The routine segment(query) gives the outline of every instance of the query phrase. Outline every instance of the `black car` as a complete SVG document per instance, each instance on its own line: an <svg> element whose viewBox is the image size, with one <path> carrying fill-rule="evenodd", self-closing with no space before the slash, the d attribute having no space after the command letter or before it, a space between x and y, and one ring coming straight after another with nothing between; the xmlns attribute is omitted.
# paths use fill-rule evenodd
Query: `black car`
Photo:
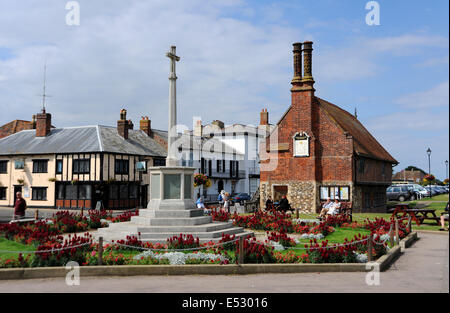
<svg viewBox="0 0 450 313"><path fill-rule="evenodd" d="M386 193L388 202L389 201L399 201L404 202L402 201L409 200L413 195L413 193L411 189L406 186L391 186L387 189Z"/></svg>

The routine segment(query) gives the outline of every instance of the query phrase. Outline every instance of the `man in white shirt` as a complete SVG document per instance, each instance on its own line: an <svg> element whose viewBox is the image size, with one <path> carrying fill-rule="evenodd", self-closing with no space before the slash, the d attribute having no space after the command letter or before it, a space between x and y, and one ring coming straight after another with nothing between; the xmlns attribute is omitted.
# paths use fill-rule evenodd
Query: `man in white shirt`
<svg viewBox="0 0 450 313"><path fill-rule="evenodd" d="M334 203L330 201L330 198L327 198L327 201L322 205L322 209L320 214L319 217L324 217L327 213L330 208L333 204Z"/></svg>
<svg viewBox="0 0 450 313"><path fill-rule="evenodd" d="M335 200L330 207L326 214L331 215L335 215L339 213L339 210L341 206L341 203L340 203L338 198L336 196Z"/></svg>

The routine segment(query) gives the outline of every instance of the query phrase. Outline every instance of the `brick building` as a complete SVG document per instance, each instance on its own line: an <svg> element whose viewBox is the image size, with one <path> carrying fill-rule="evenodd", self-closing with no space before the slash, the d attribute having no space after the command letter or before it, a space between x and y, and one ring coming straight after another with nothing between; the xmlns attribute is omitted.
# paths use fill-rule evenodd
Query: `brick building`
<svg viewBox="0 0 450 313"><path fill-rule="evenodd" d="M294 43L294 75L291 92L291 105L282 117L264 143L266 149L261 149L261 178L260 189L262 206L269 195L275 200L286 194L292 206L310 212L318 212L321 203L328 198L339 197L340 201L352 205L355 211L384 211L386 207L386 188L390 185L392 176L392 166L398 163L353 115L335 105L316 96L312 71L312 42Z"/></svg>

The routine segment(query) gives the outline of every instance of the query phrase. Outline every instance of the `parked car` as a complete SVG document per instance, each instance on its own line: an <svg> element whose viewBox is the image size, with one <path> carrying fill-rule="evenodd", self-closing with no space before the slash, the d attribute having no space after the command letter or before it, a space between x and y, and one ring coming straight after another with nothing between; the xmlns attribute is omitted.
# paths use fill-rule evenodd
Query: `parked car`
<svg viewBox="0 0 450 313"><path fill-rule="evenodd" d="M239 202L237 203L243 204L244 201L247 201L251 200L251 196L246 193L240 193L231 198L235 202Z"/></svg>
<svg viewBox="0 0 450 313"><path fill-rule="evenodd" d="M430 196L430 192L431 193L431 197L435 196L439 194L433 187L434 186L424 186L424 187L427 192L427 197Z"/></svg>
<svg viewBox="0 0 450 313"><path fill-rule="evenodd" d="M411 201L425 197L426 197L430 194L429 193L423 186L416 184L400 184L394 186L406 186L412 193L412 195L410 199Z"/></svg>
<svg viewBox="0 0 450 313"><path fill-rule="evenodd" d="M411 199L414 194L414 193L409 187L400 185L401 186L392 186L388 187L386 193L388 202L389 201L399 201L403 202L403 201Z"/></svg>

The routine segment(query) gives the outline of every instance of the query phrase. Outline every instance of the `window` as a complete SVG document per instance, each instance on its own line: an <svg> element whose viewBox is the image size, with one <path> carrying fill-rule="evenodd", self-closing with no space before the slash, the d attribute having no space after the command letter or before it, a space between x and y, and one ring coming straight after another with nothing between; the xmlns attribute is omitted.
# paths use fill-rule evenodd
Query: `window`
<svg viewBox="0 0 450 313"><path fill-rule="evenodd" d="M129 160L125 160L117 159L115 161L115 174L118 175L118 174L123 175L128 175L129 173Z"/></svg>
<svg viewBox="0 0 450 313"><path fill-rule="evenodd" d="M79 185L78 188L78 199L84 200L89 199L87 200L91 199L91 186L89 185Z"/></svg>
<svg viewBox="0 0 450 313"><path fill-rule="evenodd" d="M90 170L90 160L88 159L74 159L73 162L73 173L76 174L89 174Z"/></svg>
<svg viewBox="0 0 450 313"><path fill-rule="evenodd" d="M5 187L0 187L0 200L6 200L7 188Z"/></svg>
<svg viewBox="0 0 450 313"><path fill-rule="evenodd" d="M120 185L119 189L120 199L128 199L128 185Z"/></svg>
<svg viewBox="0 0 450 313"><path fill-rule="evenodd" d="M6 174L7 172L7 167L8 161L0 161L0 174Z"/></svg>
<svg viewBox="0 0 450 313"><path fill-rule="evenodd" d="M47 200L47 187L32 187L32 200L36 200L41 201Z"/></svg>
<svg viewBox="0 0 450 313"><path fill-rule="evenodd" d="M23 159L21 160L15 160L15 169L24 169L25 165L25 161Z"/></svg>
<svg viewBox="0 0 450 313"><path fill-rule="evenodd" d="M239 173L239 161L230 161L230 176L233 177L238 177Z"/></svg>
<svg viewBox="0 0 450 313"><path fill-rule="evenodd" d="M320 200L326 200L328 197L333 200L337 197L338 197L340 201L350 201L350 197L349 192L350 190L348 186L324 186L320 187Z"/></svg>
<svg viewBox="0 0 450 313"><path fill-rule="evenodd" d="M110 185L109 190L109 199L114 200L120 199L119 198L119 186L117 185Z"/></svg>
<svg viewBox="0 0 450 313"><path fill-rule="evenodd" d="M56 199L65 199L65 185L59 184L58 184L56 188Z"/></svg>
<svg viewBox="0 0 450 313"><path fill-rule="evenodd" d="M129 194L129 198L132 199L137 199L138 197L138 186L136 185L130 185Z"/></svg>
<svg viewBox="0 0 450 313"><path fill-rule="evenodd" d="M162 158L154 158L153 161L153 166L157 167L160 166L166 166L166 159Z"/></svg>
<svg viewBox="0 0 450 313"><path fill-rule="evenodd" d="M33 160L33 173L46 173L48 172L47 167L48 169L48 160Z"/></svg>
<svg viewBox="0 0 450 313"><path fill-rule="evenodd" d="M65 193L66 199L71 200L75 200L77 199L78 187L77 185L66 185L66 191L65 189L66 195Z"/></svg>
<svg viewBox="0 0 450 313"><path fill-rule="evenodd" d="M63 160L56 160L56 174L62 174L63 168Z"/></svg>
<svg viewBox="0 0 450 313"><path fill-rule="evenodd" d="M225 171L225 160L217 160L217 172L220 173L224 173Z"/></svg>

